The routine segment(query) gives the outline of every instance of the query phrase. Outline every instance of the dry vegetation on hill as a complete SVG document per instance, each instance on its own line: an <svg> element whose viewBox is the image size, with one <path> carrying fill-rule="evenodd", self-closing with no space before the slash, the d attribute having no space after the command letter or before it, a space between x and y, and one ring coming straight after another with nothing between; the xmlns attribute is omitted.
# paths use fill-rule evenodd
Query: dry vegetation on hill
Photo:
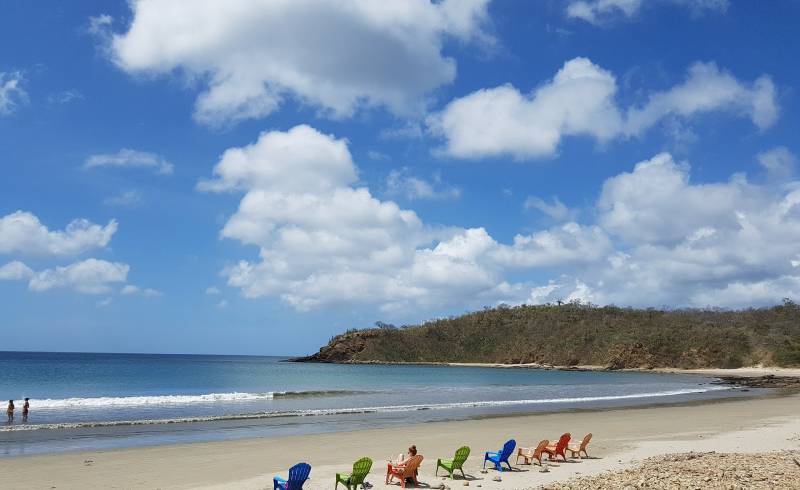
<svg viewBox="0 0 800 490"><path fill-rule="evenodd" d="M334 338L316 354L300 360L323 362L447 362L534 363L563 366L578 365L602 365L613 369L670 367L685 368L731 368L761 364L773 366L800 366L800 306L787 300L781 305L769 308L733 311L688 309L684 310L637 309L577 304L501 307L475 312L452 318L429 321L421 325L398 327L379 323L377 328L349 331Z"/></svg>

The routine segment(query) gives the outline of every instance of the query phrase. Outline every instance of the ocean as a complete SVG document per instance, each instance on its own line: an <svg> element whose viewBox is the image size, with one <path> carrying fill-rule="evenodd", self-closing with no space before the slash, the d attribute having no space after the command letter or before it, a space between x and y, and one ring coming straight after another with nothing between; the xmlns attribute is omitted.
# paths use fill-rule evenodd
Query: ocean
<svg viewBox="0 0 800 490"><path fill-rule="evenodd" d="M0 352L0 400L14 399L17 409L14 423L0 425L0 456L150 445L353 430L478 417L575 409L590 409L677 402L759 394L762 390L741 391L711 378L687 375L627 372L594 372L417 365L344 365L283 362L286 358L249 356L116 354ZM21 419L22 398L30 397L31 412L26 424Z"/></svg>

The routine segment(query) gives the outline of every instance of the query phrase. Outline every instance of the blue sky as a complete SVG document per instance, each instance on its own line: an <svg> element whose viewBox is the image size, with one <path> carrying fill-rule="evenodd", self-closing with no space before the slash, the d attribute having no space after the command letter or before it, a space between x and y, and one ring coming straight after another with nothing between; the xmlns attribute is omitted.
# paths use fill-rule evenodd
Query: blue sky
<svg viewBox="0 0 800 490"><path fill-rule="evenodd" d="M800 298L800 183L797 179L798 87L799 2L628 0L514 2L489 0L327 3L236 0L225 3L139 0L128 2L8 2L0 16L0 286L3 350L44 350L290 354L310 353L336 332L381 321L404 324L492 305L578 300L599 304L744 308Z"/></svg>

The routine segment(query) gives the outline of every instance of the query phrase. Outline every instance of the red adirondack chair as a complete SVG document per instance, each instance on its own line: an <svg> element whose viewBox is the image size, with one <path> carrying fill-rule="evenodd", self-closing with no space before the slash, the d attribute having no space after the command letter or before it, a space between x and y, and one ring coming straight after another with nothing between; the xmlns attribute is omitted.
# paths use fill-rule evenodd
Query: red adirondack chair
<svg viewBox="0 0 800 490"><path fill-rule="evenodd" d="M549 459L553 459L557 460L557 456L561 456L566 463L567 458L565 452L570 441L571 437L570 433L564 433L559 439L555 445L548 445L544 450L545 453L548 454Z"/></svg>

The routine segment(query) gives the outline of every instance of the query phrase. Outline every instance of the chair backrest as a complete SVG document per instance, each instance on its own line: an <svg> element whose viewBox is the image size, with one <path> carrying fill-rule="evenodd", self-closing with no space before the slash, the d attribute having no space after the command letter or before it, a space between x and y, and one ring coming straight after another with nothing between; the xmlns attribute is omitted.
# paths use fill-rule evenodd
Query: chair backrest
<svg viewBox="0 0 800 490"><path fill-rule="evenodd" d="M350 483L353 485L357 485L362 483L366 476L369 472L373 463L371 459L367 457L363 457L357 461L353 465L353 469L350 478Z"/></svg>
<svg viewBox="0 0 800 490"><path fill-rule="evenodd" d="M455 456L453 460L453 465L454 469L458 468L459 470L463 465L467 459L469 455L471 450L468 446L464 446L456 450Z"/></svg>
<svg viewBox="0 0 800 490"><path fill-rule="evenodd" d="M298 490L302 489L303 483L309 478L311 467L308 463L301 462L291 467L289 471L289 476L287 480L287 490Z"/></svg>
<svg viewBox="0 0 800 490"><path fill-rule="evenodd" d="M589 443L592 437L592 433L587 433L584 437L580 445L580 450L585 450Z"/></svg>
<svg viewBox="0 0 800 490"><path fill-rule="evenodd" d="M540 441L535 450L533 454L533 458L540 459L542 454L544 450L549 444L549 440L543 440L541 441Z"/></svg>
<svg viewBox="0 0 800 490"><path fill-rule="evenodd" d="M500 455L500 461L506 461L509 457L513 451L516 446L516 441L513 439L507 441L504 445Z"/></svg>
<svg viewBox="0 0 800 490"><path fill-rule="evenodd" d="M423 456L418 454L410 458L406 463L404 469L403 477L410 477L415 475L417 469L423 460Z"/></svg>
<svg viewBox="0 0 800 490"><path fill-rule="evenodd" d="M571 438L571 434L569 433L564 433L559 439L556 446L556 452L557 454L561 454L567 446Z"/></svg>

